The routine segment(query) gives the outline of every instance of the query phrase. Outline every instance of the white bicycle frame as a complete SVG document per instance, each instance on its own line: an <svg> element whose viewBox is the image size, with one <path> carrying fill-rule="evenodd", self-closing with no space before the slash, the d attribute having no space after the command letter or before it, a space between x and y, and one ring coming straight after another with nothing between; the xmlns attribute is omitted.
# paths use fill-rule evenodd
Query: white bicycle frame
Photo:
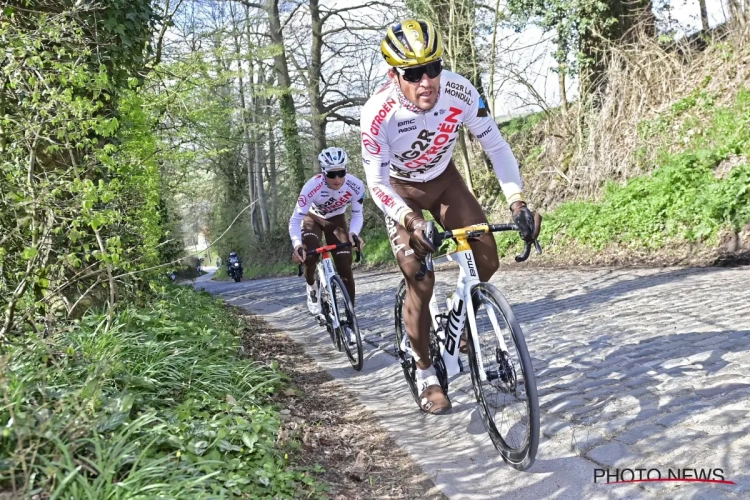
<svg viewBox="0 0 750 500"><path fill-rule="evenodd" d="M318 292L319 296L318 300L320 301L322 296L322 290L325 290L328 296L331 297L331 279L336 274L330 252L326 251L321 254L321 260L317 265L316 271L319 277L320 287L321 288ZM333 322L333 328L337 330L340 326L337 308L331 308L334 310L330 312Z"/></svg>
<svg viewBox="0 0 750 500"><path fill-rule="evenodd" d="M446 367L448 378L461 372L458 360L460 340L465 321L468 315L470 329L476 334L472 336L474 352L481 353L476 325L475 313L471 296L472 287L480 283L472 250L466 245L467 249L459 250L446 257L459 265L459 274L456 287L456 291L452 298L447 298L446 302L449 312L445 330L443 329L440 320L441 311L434 290L429 305L431 319L433 328L441 342L440 347L442 357ZM493 308L486 308L492 324L500 346L503 351L507 351L507 346L501 334L498 321ZM488 378L484 369L482 357L478 354L477 358L480 379L483 383ZM418 357L414 351L406 346L406 335L402 340L401 350L411 354L418 362Z"/></svg>

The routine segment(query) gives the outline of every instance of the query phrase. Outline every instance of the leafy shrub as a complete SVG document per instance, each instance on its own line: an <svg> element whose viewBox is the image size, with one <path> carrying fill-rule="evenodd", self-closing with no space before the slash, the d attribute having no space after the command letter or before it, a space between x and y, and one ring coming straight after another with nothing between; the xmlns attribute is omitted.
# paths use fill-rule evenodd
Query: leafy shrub
<svg viewBox="0 0 750 500"><path fill-rule="evenodd" d="M687 120L680 132L688 141L684 151L677 153L662 152L659 168L649 175L632 178L624 185L609 182L599 202L567 202L545 217L541 238L543 243L562 246L576 243L597 249L613 244L648 249L658 249L673 241L703 242L713 244L720 229L727 226L738 232L750 219L750 166L747 159L750 154L750 131L746 125L750 119L750 91L741 89L734 104L728 107L714 107L712 99L704 99L700 105L700 113L710 112L709 118L701 121L701 128L696 133L695 122ZM498 236L500 254L505 255L511 248L517 250L515 236ZM735 162L726 174L718 171L726 162ZM693 102L679 107L683 111L699 105ZM662 130L670 130L669 124L665 123Z"/></svg>
<svg viewBox="0 0 750 500"><path fill-rule="evenodd" d="M18 341L0 361L0 420L3 424L0 457L0 489L17 489L24 496L39 492L67 498L223 498L235 496L249 498L292 498L304 483L313 484L303 473L287 470L286 456L274 447L280 423L278 412L269 405L268 396L279 388L283 376L274 369L238 359L237 350L242 323L211 296L172 286L158 290L146 308L130 308L117 315L113 328L105 331L106 316L91 314L48 339L30 337Z"/></svg>

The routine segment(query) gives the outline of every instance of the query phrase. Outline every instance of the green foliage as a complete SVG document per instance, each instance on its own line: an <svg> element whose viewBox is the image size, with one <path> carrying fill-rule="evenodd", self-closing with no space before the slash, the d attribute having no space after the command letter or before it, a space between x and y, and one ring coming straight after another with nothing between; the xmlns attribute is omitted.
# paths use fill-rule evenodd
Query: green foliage
<svg viewBox="0 0 750 500"><path fill-rule="evenodd" d="M365 260L369 265L395 264L396 263L387 233L384 231L379 233L373 233L369 239L366 239L366 247L364 248Z"/></svg>
<svg viewBox="0 0 750 500"><path fill-rule="evenodd" d="M0 90L0 220L3 230L3 251L0 257L0 306L4 311L5 323L0 329L0 338L12 329L15 316L22 313L27 324L33 326L40 315L49 313L48 306L54 302L74 303L81 294L98 291L97 280L113 284L114 280L104 278L154 264L161 233L158 211L159 181L149 124L143 120L135 91L128 88L138 81L131 76L141 67L151 26L151 4L147 1L120 1L97 7L74 6L72 2L29 2L26 9L6 8L0 18L0 38L5 49Z"/></svg>
<svg viewBox="0 0 750 500"><path fill-rule="evenodd" d="M511 119L508 122L499 124L502 134L509 139L517 135L524 135L530 132L546 117L546 113L542 111Z"/></svg>
<svg viewBox="0 0 750 500"><path fill-rule="evenodd" d="M215 272L212 279L220 281L230 280L229 279L227 268L225 265L221 265Z"/></svg>
<svg viewBox="0 0 750 500"><path fill-rule="evenodd" d="M747 160L750 155L750 131L746 125L750 119L750 91L743 89L738 94L736 101L730 107L718 107L701 92L672 106L672 115L695 108L701 119L684 120L680 133L688 142L685 150L677 153L662 152L659 168L651 175L630 179L624 186L609 183L600 202L567 202L545 217L541 239L543 244L561 247L578 244L601 250L611 244L642 249L659 249L673 242L688 241L715 244L718 231L725 226L738 232L750 219L750 165ZM501 254L517 250L510 235L498 238ZM648 129L648 133L671 133L672 123L664 119L659 126ZM698 123L702 128L696 133Z"/></svg>
<svg viewBox="0 0 750 500"><path fill-rule="evenodd" d="M298 270L297 265L291 262L291 258L288 263L281 262L266 266L258 265L249 265L243 272L243 277L250 279L272 276L289 276L293 275L296 276Z"/></svg>
<svg viewBox="0 0 750 500"><path fill-rule="evenodd" d="M17 341L0 361L0 421L13 423L4 428L0 444L0 489L17 489L22 496L43 493L62 498L292 498L316 488L311 478L289 469L284 451L274 448L280 424L278 412L270 406L269 397L281 386L283 375L274 369L238 359L236 352L243 323L209 294L171 286L157 287L145 305L128 308L117 315L114 328L103 332L106 316L92 313L49 339L30 337Z"/></svg>

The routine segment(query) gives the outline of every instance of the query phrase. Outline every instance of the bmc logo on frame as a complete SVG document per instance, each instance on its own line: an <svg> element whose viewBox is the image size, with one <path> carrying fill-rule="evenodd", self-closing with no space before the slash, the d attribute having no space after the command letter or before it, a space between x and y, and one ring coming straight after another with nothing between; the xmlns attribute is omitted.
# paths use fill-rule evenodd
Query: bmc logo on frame
<svg viewBox="0 0 750 500"><path fill-rule="evenodd" d="M727 480L723 468L670 468L665 470L654 468L628 468L616 469L594 468L594 484L620 484L646 482L694 482L728 484L735 485L733 481Z"/></svg>

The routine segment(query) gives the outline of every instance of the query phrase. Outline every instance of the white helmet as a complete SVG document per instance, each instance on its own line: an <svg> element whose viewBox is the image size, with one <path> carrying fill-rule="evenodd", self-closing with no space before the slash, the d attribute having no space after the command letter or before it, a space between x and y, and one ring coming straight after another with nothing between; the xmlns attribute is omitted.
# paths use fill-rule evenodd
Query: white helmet
<svg viewBox="0 0 750 500"><path fill-rule="evenodd" d="M337 170L342 169L346 170L346 166L348 161L348 155L342 148L336 147L331 147L324 150L319 154L318 159L321 169L324 173L330 170Z"/></svg>

